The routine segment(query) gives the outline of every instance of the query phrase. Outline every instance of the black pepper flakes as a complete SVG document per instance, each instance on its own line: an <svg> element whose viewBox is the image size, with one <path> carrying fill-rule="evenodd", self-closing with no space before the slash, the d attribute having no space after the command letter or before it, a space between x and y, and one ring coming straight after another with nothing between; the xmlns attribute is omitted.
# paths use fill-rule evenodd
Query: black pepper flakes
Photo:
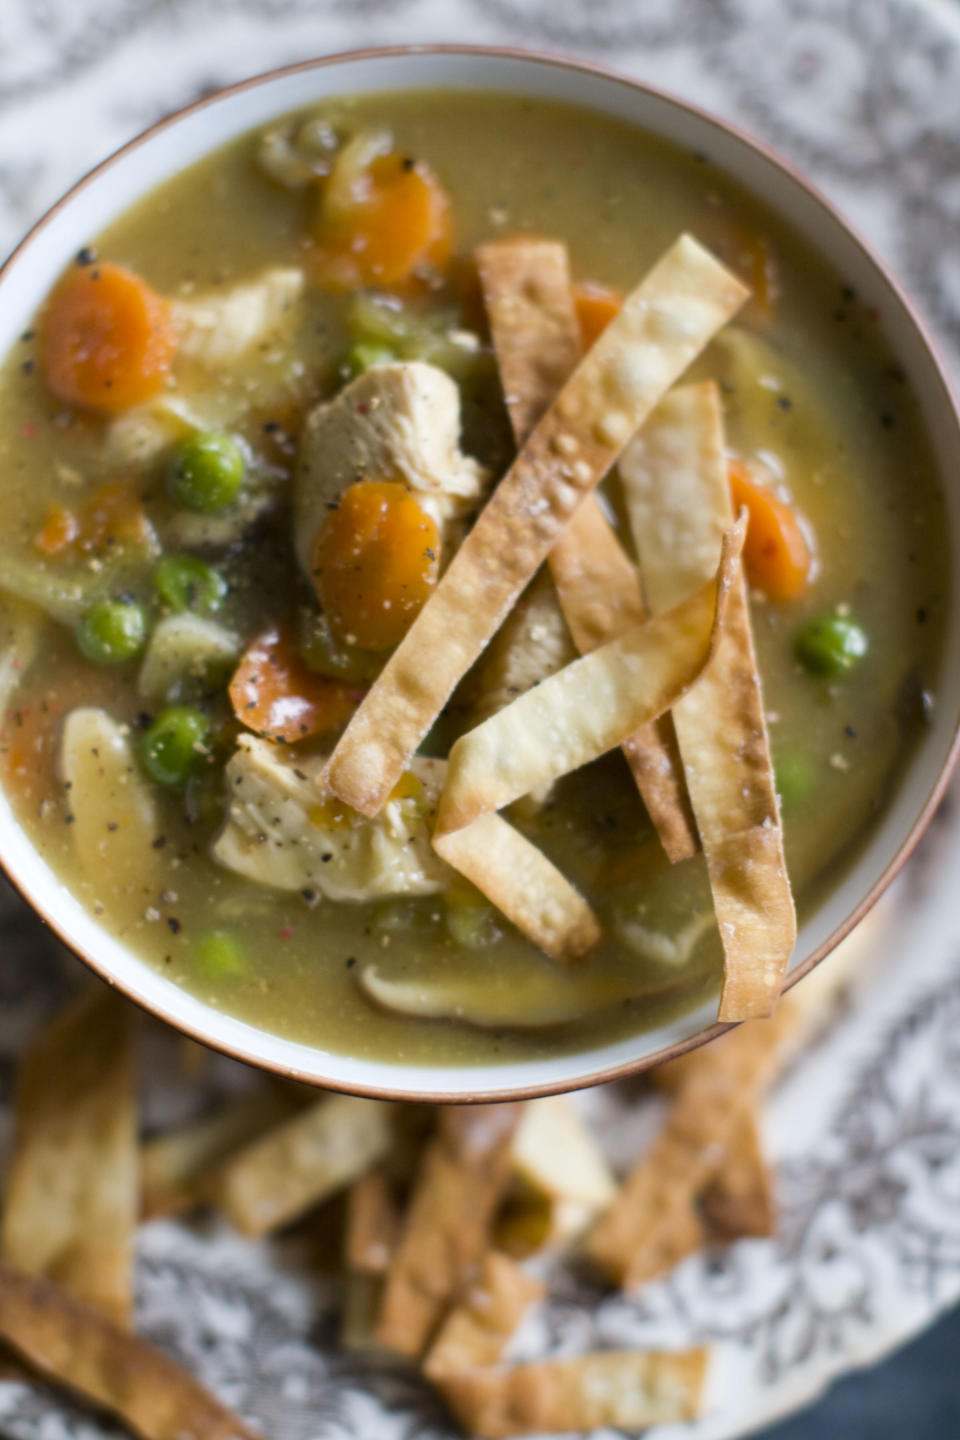
<svg viewBox="0 0 960 1440"><path fill-rule="evenodd" d="M152 843L152 848L156 850L162 849L167 843L167 837L164 835L158 835Z"/></svg>
<svg viewBox="0 0 960 1440"><path fill-rule="evenodd" d="M915 613L917 622L919 624L925 624L928 618L928 611L926 607L922 606L917 608Z"/></svg>
<svg viewBox="0 0 960 1440"><path fill-rule="evenodd" d="M75 262L79 267L86 267L95 264L98 258L97 252L91 246L84 246L76 253ZM99 278L97 275L93 278Z"/></svg>
<svg viewBox="0 0 960 1440"><path fill-rule="evenodd" d="M345 964L346 968L349 969L353 967L356 963L356 957L351 956L346 959Z"/></svg>
<svg viewBox="0 0 960 1440"><path fill-rule="evenodd" d="M779 395L776 400L777 407L785 412L790 411L793 407L792 399L786 395Z"/></svg>
<svg viewBox="0 0 960 1440"><path fill-rule="evenodd" d="M175 917L167 917L167 925L171 932L175 935L179 934L182 928L181 922Z"/></svg>
<svg viewBox="0 0 960 1440"><path fill-rule="evenodd" d="M844 728L844 733L846 737L852 740L857 738L857 732L853 726L847 723Z"/></svg>

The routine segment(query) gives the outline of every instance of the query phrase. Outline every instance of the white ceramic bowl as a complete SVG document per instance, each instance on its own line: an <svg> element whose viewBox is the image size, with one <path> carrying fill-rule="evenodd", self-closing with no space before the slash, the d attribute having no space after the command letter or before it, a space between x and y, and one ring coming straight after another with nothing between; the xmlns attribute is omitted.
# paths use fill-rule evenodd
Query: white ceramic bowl
<svg viewBox="0 0 960 1440"><path fill-rule="evenodd" d="M42 219L0 271L0 354L7 353L75 250L156 185L228 140L285 112L340 94L431 87L472 88L526 94L576 103L623 119L691 150L700 150L803 234L878 312L897 357L920 400L947 498L954 557L960 555L960 490L955 467L960 448L960 417L929 340L896 283L821 195L762 147L692 107L610 72L548 56L453 47L413 47L354 53L314 61L254 79L205 99L159 124L96 168ZM16 887L68 945L100 975L149 1010L199 1040L239 1058L323 1086L377 1096L443 1101L521 1098L591 1084L640 1070L719 1032L706 1008L647 1034L565 1057L475 1066L414 1066L343 1056L284 1040L221 1013L164 978L101 928L38 855L0 796L0 861ZM863 916L909 856L942 793L955 757L960 699L960 618L951 620L935 716L893 799L856 864L800 933L790 982L820 962Z"/></svg>

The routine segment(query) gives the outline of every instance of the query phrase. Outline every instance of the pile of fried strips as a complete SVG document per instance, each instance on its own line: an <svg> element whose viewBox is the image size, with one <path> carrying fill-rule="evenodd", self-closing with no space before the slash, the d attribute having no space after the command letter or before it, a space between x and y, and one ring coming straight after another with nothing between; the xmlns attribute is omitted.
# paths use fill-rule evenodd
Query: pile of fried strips
<svg viewBox="0 0 960 1440"><path fill-rule="evenodd" d="M785 998L772 1020L747 1023L653 1073L664 1114L658 1135L619 1183L580 1110L565 1096L496 1105L425 1107L318 1093L306 1086L269 1078L188 1125L141 1139L137 1078L137 1011L99 983L41 1029L23 1056L15 1092L13 1149L5 1186L0 1244L0 1377L61 1386L148 1440L250 1440L260 1434L169 1356L138 1337L132 1327L134 1258L138 1225L210 1209L254 1241L300 1225L341 1256L342 1346L373 1361L417 1367L469 1435L495 1437L610 1427L628 1431L693 1418L703 1406L709 1351L616 1351L522 1360L523 1324L535 1313L558 1267L573 1259L611 1285L634 1291L704 1245L774 1233L773 1183L759 1136L759 1102L783 1058L798 1042L803 1014L797 997ZM207 1053L182 1041L191 1072Z"/></svg>

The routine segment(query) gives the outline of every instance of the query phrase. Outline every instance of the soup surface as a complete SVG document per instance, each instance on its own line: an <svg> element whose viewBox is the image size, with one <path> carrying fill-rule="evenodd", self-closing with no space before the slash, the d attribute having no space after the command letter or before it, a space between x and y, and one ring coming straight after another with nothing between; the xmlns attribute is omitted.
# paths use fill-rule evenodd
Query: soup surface
<svg viewBox="0 0 960 1440"><path fill-rule="evenodd" d="M7 595L2 770L4 789L34 844L86 905L160 971L210 1003L272 1032L339 1052L432 1063L552 1054L642 1031L715 993L722 957L703 857L669 864L619 750L562 779L548 795L517 802L508 816L591 901L605 938L577 964L560 968L429 851L422 776L414 775L393 799L395 825L419 832L363 849L357 817L298 796L298 757L312 775L424 599L514 448L470 257L477 243L525 232L565 242L579 293L585 341L681 232L690 232L745 278L755 296L698 359L690 375L719 381L735 481L773 497L803 552L794 580L750 570L752 614L791 878L801 918L821 901L882 812L935 694L947 584L946 527L916 406L872 316L845 282L711 165L601 115L511 96L440 92L339 100L236 141L161 187L83 250L6 364L0 380L0 454L3 465L1 585ZM432 513L411 498L409 473L349 477L383 487L338 492L310 536L296 534L290 496L305 417L361 376L414 359L454 379L462 412L454 463L470 495ZM422 750L437 758L511 689L509 638L499 638L461 685ZM444 1021L391 1013L363 988L371 973L444 997ZM280 789L236 759L253 731L287 769ZM298 848L330 838L330 884L298 864ZM287 851L256 849L256 826L300 827ZM612 516L623 515L616 472L602 486Z"/></svg>

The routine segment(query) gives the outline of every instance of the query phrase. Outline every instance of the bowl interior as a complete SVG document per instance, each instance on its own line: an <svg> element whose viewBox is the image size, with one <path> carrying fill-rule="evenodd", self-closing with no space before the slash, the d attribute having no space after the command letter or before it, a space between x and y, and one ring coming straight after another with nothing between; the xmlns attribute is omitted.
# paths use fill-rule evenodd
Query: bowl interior
<svg viewBox="0 0 960 1440"><path fill-rule="evenodd" d="M960 553L960 486L949 482L960 440L960 424L946 385L917 323L889 278L822 200L776 161L737 135L675 101L604 73L544 58L498 53L417 49L398 53L375 52L308 64L232 90L166 122L105 164L49 214L0 273L0 353L7 352L74 251L154 186L226 141L270 118L329 96L367 91L449 87L520 92L584 105L616 116L688 148L700 150L803 234L877 311L894 350L920 400L947 500L953 555ZM432 1099L497 1098L571 1088L637 1065L712 1025L713 1013L704 1009L641 1036L569 1056L486 1066L415 1066L355 1059L284 1040L227 1016L166 980L103 930L36 853L0 795L0 857L14 883L66 941L103 975L149 1009L198 1038L246 1060L326 1085L362 1093ZM792 975L798 975L827 953L876 898L920 831L951 755L960 707L960 623L949 625L936 707L928 733L906 767L896 794L866 847L821 908L801 928Z"/></svg>

